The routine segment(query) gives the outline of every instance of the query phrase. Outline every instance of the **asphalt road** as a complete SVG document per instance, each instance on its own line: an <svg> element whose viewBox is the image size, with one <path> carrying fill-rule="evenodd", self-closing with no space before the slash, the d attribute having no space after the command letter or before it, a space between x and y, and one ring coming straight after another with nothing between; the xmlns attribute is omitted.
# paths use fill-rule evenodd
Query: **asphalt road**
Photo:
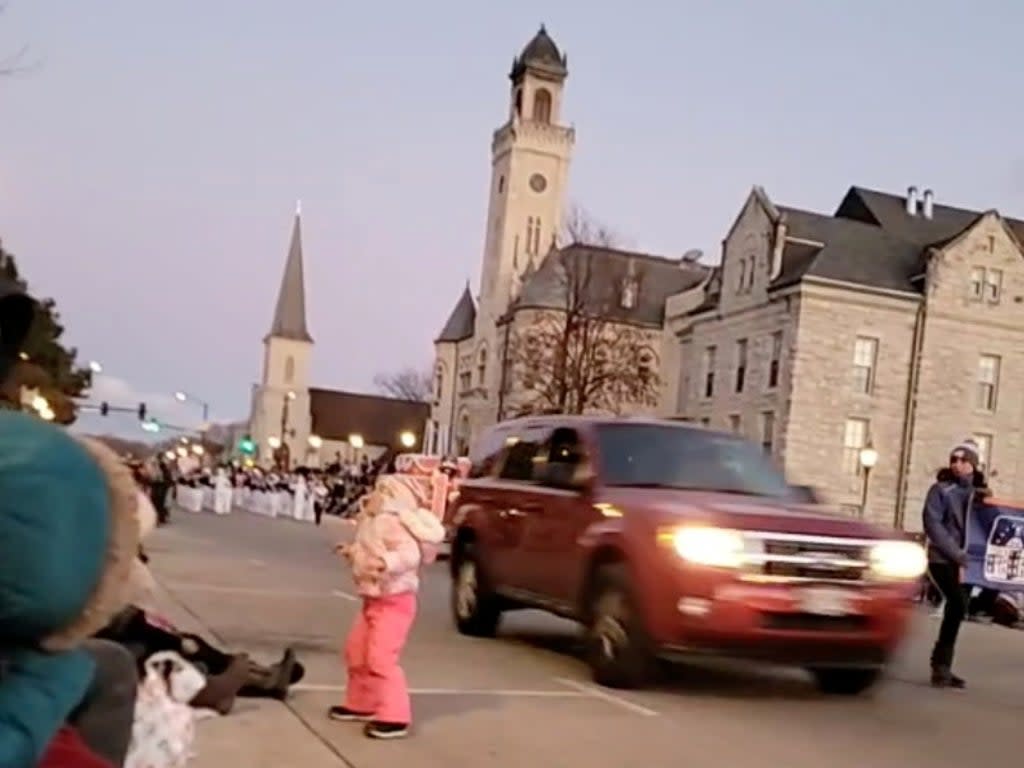
<svg viewBox="0 0 1024 768"><path fill-rule="evenodd" d="M684 665L657 690L623 693L593 687L577 654L577 631L571 624L531 611L508 616L497 640L463 638L452 628L448 608L448 581L444 562L431 567L422 589L418 621L403 661L415 699L415 734L407 741L380 743L363 738L357 726L328 722L325 709L339 701L345 678L338 651L357 606L346 571L329 549L346 531L336 520L322 527L237 513L226 518L177 512L171 526L157 532L149 546L156 576L193 618L225 645L263 657L276 657L285 644L294 646L309 672L278 717L297 718L303 727L296 730L335 754L337 764L357 767L512 766L612 768L676 766L885 767L915 765L962 767L975 761L1018 760L1019 748L1011 737L1024 713L1024 634L996 627L968 625L963 635L959 671L970 682L968 692L933 691L926 683L928 649L936 623L922 613L913 636L886 682L870 696L852 700L826 698L816 693L803 673L718 664Z"/></svg>

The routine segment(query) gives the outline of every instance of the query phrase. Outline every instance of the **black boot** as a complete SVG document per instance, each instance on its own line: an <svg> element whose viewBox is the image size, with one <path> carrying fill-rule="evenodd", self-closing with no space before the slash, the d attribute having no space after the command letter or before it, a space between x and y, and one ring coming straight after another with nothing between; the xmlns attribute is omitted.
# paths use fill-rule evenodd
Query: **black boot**
<svg viewBox="0 0 1024 768"><path fill-rule="evenodd" d="M249 661L249 676L239 695L244 697L255 698L272 698L283 701L286 697L290 686L300 681L304 676L305 671L303 666L296 660L294 652L289 647L279 662L268 667Z"/></svg>
<svg viewBox="0 0 1024 768"><path fill-rule="evenodd" d="M953 674L949 666L940 665L932 667L931 680L932 686L938 688L946 688L958 690L962 690L966 688L966 684L964 680Z"/></svg>

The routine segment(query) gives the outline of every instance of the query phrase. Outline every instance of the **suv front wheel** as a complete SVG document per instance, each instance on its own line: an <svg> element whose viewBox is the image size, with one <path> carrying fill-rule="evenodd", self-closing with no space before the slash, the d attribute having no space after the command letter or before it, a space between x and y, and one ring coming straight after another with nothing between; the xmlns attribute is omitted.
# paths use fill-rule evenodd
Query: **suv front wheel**
<svg viewBox="0 0 1024 768"><path fill-rule="evenodd" d="M594 586L590 594L589 619L587 630L587 658L595 682L606 687L627 689L641 687L650 680L654 666L654 658L635 603L625 567L618 564L601 568L595 577Z"/></svg>
<svg viewBox="0 0 1024 768"><path fill-rule="evenodd" d="M473 545L467 545L457 554L453 552L454 563L451 593L451 605L454 621L460 634L478 637L494 637L497 632L502 612L499 605L499 598L489 588L485 575L480 568Z"/></svg>

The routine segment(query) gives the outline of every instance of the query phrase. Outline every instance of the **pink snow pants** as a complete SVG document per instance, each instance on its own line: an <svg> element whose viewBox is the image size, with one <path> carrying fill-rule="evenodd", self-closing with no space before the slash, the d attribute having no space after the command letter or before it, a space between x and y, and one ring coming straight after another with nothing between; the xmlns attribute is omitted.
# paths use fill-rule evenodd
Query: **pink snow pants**
<svg viewBox="0 0 1024 768"><path fill-rule="evenodd" d="M376 721L407 724L411 723L411 705L405 675L399 663L400 656L416 614L417 597L414 592L374 598L364 598L362 608L346 640L344 654L348 677L344 706L351 711L369 715Z"/></svg>

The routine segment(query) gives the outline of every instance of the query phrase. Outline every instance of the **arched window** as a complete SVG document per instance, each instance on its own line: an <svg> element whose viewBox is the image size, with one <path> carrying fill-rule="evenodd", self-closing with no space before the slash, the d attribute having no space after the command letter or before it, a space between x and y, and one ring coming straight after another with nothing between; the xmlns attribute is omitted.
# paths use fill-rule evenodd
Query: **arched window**
<svg viewBox="0 0 1024 768"><path fill-rule="evenodd" d="M552 99L550 91L544 88L541 88L536 91L534 96L532 118L535 121L543 123L549 123L551 119Z"/></svg>
<svg viewBox="0 0 1024 768"><path fill-rule="evenodd" d="M737 287L737 292L742 292L745 290L747 281L747 262L745 258L741 258L740 261L740 270Z"/></svg>
<svg viewBox="0 0 1024 768"><path fill-rule="evenodd" d="M284 373L285 383L290 383L294 380L295 366L294 357L288 356L285 362L285 368Z"/></svg>
<svg viewBox="0 0 1024 768"><path fill-rule="evenodd" d="M442 366L438 366L435 372L434 391L435 402L440 403L442 397L444 381L444 370Z"/></svg>
<svg viewBox="0 0 1024 768"><path fill-rule="evenodd" d="M477 368L478 382L481 387L485 386L487 369L487 351L485 347L478 352Z"/></svg>
<svg viewBox="0 0 1024 768"><path fill-rule="evenodd" d="M456 454L463 457L469 453L469 446L470 428L468 414L462 413L457 423L456 436Z"/></svg>

